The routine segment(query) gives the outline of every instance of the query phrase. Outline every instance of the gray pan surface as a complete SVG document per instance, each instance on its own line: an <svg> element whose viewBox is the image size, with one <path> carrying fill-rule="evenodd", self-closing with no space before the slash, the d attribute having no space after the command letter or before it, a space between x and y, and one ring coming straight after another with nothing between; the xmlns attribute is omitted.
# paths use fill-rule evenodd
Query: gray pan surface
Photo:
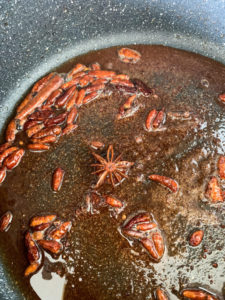
<svg viewBox="0 0 225 300"><path fill-rule="evenodd" d="M198 53L215 59L225 64L225 0L160 0L135 0L105 0L99 1L87 0L83 1L79 0L14 0L8 1L0 0L0 125L0 129L4 128L6 119L11 114L15 104L36 80L53 68L74 56L93 50L117 45L138 43L149 44L162 44ZM19 291L17 291L0 261L0 299L23 299Z"/></svg>

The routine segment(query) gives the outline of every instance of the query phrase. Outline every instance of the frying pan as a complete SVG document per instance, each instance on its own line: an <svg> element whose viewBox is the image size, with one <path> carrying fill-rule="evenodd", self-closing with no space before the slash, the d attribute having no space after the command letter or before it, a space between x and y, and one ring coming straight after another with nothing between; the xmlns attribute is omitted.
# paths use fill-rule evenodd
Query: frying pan
<svg viewBox="0 0 225 300"><path fill-rule="evenodd" d="M202 54L225 64L225 20L224 16L225 10L225 0L168 0L164 1L154 0L97 0L41 0L37 1L31 0L14 0L8 1L0 0L0 103L0 129L4 128L6 119L12 112L15 104L26 92L32 83L56 66L77 55L93 50L117 45L138 43L147 44L162 44ZM0 260L0 299L24 299L21 293L17 290Z"/></svg>

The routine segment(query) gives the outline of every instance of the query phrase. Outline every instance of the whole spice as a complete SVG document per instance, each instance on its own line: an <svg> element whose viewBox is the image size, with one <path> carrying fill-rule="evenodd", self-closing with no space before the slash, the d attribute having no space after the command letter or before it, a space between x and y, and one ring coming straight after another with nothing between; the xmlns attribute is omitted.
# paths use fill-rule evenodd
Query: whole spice
<svg viewBox="0 0 225 300"><path fill-rule="evenodd" d="M139 79L134 79L132 80L135 86L136 87L138 92L142 94L143 96L147 97L153 94L154 92L154 90L146 85L144 82Z"/></svg>
<svg viewBox="0 0 225 300"><path fill-rule="evenodd" d="M6 167L2 166L4 167L0 167L0 184L3 183L4 179L5 181L6 175Z"/></svg>
<svg viewBox="0 0 225 300"><path fill-rule="evenodd" d="M207 197L214 203L219 202L223 202L224 200L222 189L220 187L217 178L213 176L210 180L207 187L206 193L206 197Z"/></svg>
<svg viewBox="0 0 225 300"><path fill-rule="evenodd" d="M81 89L78 94L77 98L76 99L76 104L79 108L83 103L83 102L85 95L85 90L83 89Z"/></svg>
<svg viewBox="0 0 225 300"><path fill-rule="evenodd" d="M124 227L124 228L129 229L130 229L135 225L141 223L149 222L151 219L149 214L147 213L139 213L139 214L135 216L129 221L127 223Z"/></svg>
<svg viewBox="0 0 225 300"><path fill-rule="evenodd" d="M225 102L225 93L223 93L219 95L219 99L223 102Z"/></svg>
<svg viewBox="0 0 225 300"><path fill-rule="evenodd" d="M8 148L1 153L0 156L0 163L1 165L4 160L6 158L11 154L17 150L19 149L16 147L11 147L9 148Z"/></svg>
<svg viewBox="0 0 225 300"><path fill-rule="evenodd" d="M141 56L141 54L139 52L132 49L126 48L121 48L118 52L119 57L122 62L127 63L133 63L133 64L138 62L140 60Z"/></svg>
<svg viewBox="0 0 225 300"><path fill-rule="evenodd" d="M0 219L0 232L4 232L8 231L9 228L11 224L13 217L13 215L11 211L8 211L2 215Z"/></svg>
<svg viewBox="0 0 225 300"><path fill-rule="evenodd" d="M123 109L126 109L124 110L129 109L131 108L133 104L135 99L136 99L136 94L131 96L125 101L125 103L123 105Z"/></svg>
<svg viewBox="0 0 225 300"><path fill-rule="evenodd" d="M219 175L221 179L225 179L225 156L220 156L219 160L218 161L218 165Z"/></svg>
<svg viewBox="0 0 225 300"><path fill-rule="evenodd" d="M94 78L87 75L83 76L79 81L79 86L83 88L84 87L85 87L90 84L90 83L94 81Z"/></svg>
<svg viewBox="0 0 225 300"><path fill-rule="evenodd" d="M31 91L31 93L33 93L34 94L39 92L54 75L54 73L50 73L48 74L35 83Z"/></svg>
<svg viewBox="0 0 225 300"><path fill-rule="evenodd" d="M158 261L162 258L164 251L164 244L162 236L159 232L154 232L150 237L146 237L140 240L141 243L148 252L153 259L157 261Z"/></svg>
<svg viewBox="0 0 225 300"><path fill-rule="evenodd" d="M67 103L72 96L76 89L76 86L73 86L67 90L66 91L63 95L62 95L55 101L55 105L57 108L62 107L67 104Z"/></svg>
<svg viewBox="0 0 225 300"><path fill-rule="evenodd" d="M153 222L148 222L150 223L143 223L137 224L136 229L140 231L148 231L153 229L157 227L157 224Z"/></svg>
<svg viewBox="0 0 225 300"><path fill-rule="evenodd" d="M47 145L40 143L36 143L32 144L28 144L27 147L29 150L34 151L38 151L38 152L42 151L49 150L50 146L49 148L49 145Z"/></svg>
<svg viewBox="0 0 225 300"><path fill-rule="evenodd" d="M123 207L123 203L119 200L111 196L106 196L105 199L106 203L111 206L117 208L121 208Z"/></svg>
<svg viewBox="0 0 225 300"><path fill-rule="evenodd" d="M29 120L38 121L44 121L46 119L51 117L52 115L53 117L53 111L51 110L39 110L37 111L36 111L29 116L28 118Z"/></svg>
<svg viewBox="0 0 225 300"><path fill-rule="evenodd" d="M63 169L59 168L58 168L54 171L52 181L52 187L53 191L58 192L60 189L63 181L64 175L65 173Z"/></svg>
<svg viewBox="0 0 225 300"><path fill-rule="evenodd" d="M103 70L92 70L94 71L89 71L88 75L89 73L89 75L99 79L111 79L117 74L113 71Z"/></svg>
<svg viewBox="0 0 225 300"><path fill-rule="evenodd" d="M198 289L200 290L195 289L197 290L189 289L187 289L182 292L182 294L183 296L189 299L198 300L219 300L219 299L211 294L210 294L205 291Z"/></svg>
<svg viewBox="0 0 225 300"><path fill-rule="evenodd" d="M92 101L96 99L99 95L100 94L96 91L90 93L86 96L85 96L83 100L83 104L87 104Z"/></svg>
<svg viewBox="0 0 225 300"><path fill-rule="evenodd" d="M38 241L39 247L40 245L43 249L48 251L53 254L57 254L61 253L63 249L63 245L61 243L54 240L40 240Z"/></svg>
<svg viewBox="0 0 225 300"><path fill-rule="evenodd" d="M16 120L14 118L8 125L6 129L5 137L7 142L13 142L15 139L17 132Z"/></svg>
<svg viewBox="0 0 225 300"><path fill-rule="evenodd" d="M39 226L45 224L51 223L56 220L56 215L52 214L54 215L46 215L33 217L30 222L30 226L33 227ZM36 228L35 230L37 230Z"/></svg>
<svg viewBox="0 0 225 300"><path fill-rule="evenodd" d="M0 154L8 148L10 147L11 143L10 142L6 142L6 143L0 145Z"/></svg>
<svg viewBox="0 0 225 300"><path fill-rule="evenodd" d="M72 107L68 114L67 121L66 121L68 125L71 124L73 124L76 120L78 116L78 112L76 107L74 107L76 106Z"/></svg>
<svg viewBox="0 0 225 300"><path fill-rule="evenodd" d="M121 161L121 155L119 155L115 160L114 157L114 150L112 145L110 145L107 151L107 155L106 159L96 153L93 152L92 154L99 163L97 164L92 164L92 166L97 168L97 171L96 171L91 174L98 174L99 177L96 186L95 184L95 188L99 188L105 181L108 176L112 185L114 188L116 183L119 184L122 180L123 178L127 178L126 171L135 163L126 161Z"/></svg>
<svg viewBox="0 0 225 300"><path fill-rule="evenodd" d="M174 180L168 177L153 174L149 176L150 179L159 183L165 186L171 190L172 192L176 193L178 189L178 183Z"/></svg>
<svg viewBox="0 0 225 300"><path fill-rule="evenodd" d="M155 119L157 115L157 111L154 109L150 111L147 117L145 125L147 130L150 131L152 128L153 122Z"/></svg>
<svg viewBox="0 0 225 300"><path fill-rule="evenodd" d="M35 263L30 264L26 269L24 273L25 277L27 277L31 275L37 271L40 265L38 262L33 262Z"/></svg>
<svg viewBox="0 0 225 300"><path fill-rule="evenodd" d="M68 125L63 129L62 134L62 135L66 135L71 133L72 132L79 127L77 126L79 125L74 124L70 124Z"/></svg>
<svg viewBox="0 0 225 300"><path fill-rule="evenodd" d="M24 132L25 131L34 126L39 124L41 122L34 120L28 120L24 123L23 128Z"/></svg>
<svg viewBox="0 0 225 300"><path fill-rule="evenodd" d="M46 101L45 104L42 105L42 110L48 109L55 104L56 99L58 99L58 98L63 92L63 90L62 89L58 89L54 91L49 95L49 96Z"/></svg>
<svg viewBox="0 0 225 300"><path fill-rule="evenodd" d="M56 125L61 125L66 120L68 113L69 112L64 112L56 116L45 120L44 123L44 124L46 127L50 127Z"/></svg>
<svg viewBox="0 0 225 300"><path fill-rule="evenodd" d="M38 139L37 138L33 138L30 140L34 143L44 143L42 144L49 143L53 143L57 141L57 139L56 135L48 135L50 136L46 136Z"/></svg>
<svg viewBox="0 0 225 300"><path fill-rule="evenodd" d="M160 125L164 123L165 117L165 115L164 110L160 110L162 111L159 111L152 124L153 128L159 128Z"/></svg>
<svg viewBox="0 0 225 300"><path fill-rule="evenodd" d="M87 87L85 90L85 94L91 94L95 92L96 96L98 94L97 92L101 91L105 88L105 84L103 83L99 83L98 85L96 80L95 84L91 84L93 85ZM98 80L98 81L99 82L101 79Z"/></svg>
<svg viewBox="0 0 225 300"><path fill-rule="evenodd" d="M105 146L104 143L103 143L99 141L92 141L90 144L91 147L96 150L99 149L103 148Z"/></svg>
<svg viewBox="0 0 225 300"><path fill-rule="evenodd" d="M33 135L33 138L40 138L38 139L45 137L45 136L54 135L58 135L60 134L62 130L60 126L56 125L51 126L43 129L37 133Z"/></svg>
<svg viewBox="0 0 225 300"><path fill-rule="evenodd" d="M134 87L134 85L130 80L117 78L114 77L110 82L110 84L115 85L117 85L129 87Z"/></svg>
<svg viewBox="0 0 225 300"><path fill-rule="evenodd" d="M17 150L11 154L5 159L3 163L5 167L9 170L10 170L18 166L25 152L24 149L20 149L18 150Z"/></svg>
<svg viewBox="0 0 225 300"><path fill-rule="evenodd" d="M19 105L17 108L17 113L19 113L27 104L28 103L30 102L33 97L33 93L31 92L30 92Z"/></svg>
<svg viewBox="0 0 225 300"><path fill-rule="evenodd" d="M156 300L168 300L168 298L166 294L161 288L157 288L155 292Z"/></svg>
<svg viewBox="0 0 225 300"><path fill-rule="evenodd" d="M32 228L34 232L42 231L50 227L50 226L52 222L51 220L49 223L44 223L34 226L32 227L34 228Z"/></svg>
<svg viewBox="0 0 225 300"><path fill-rule="evenodd" d="M69 220L68 222L65 222L60 225L59 226L59 227L50 232L50 235L49 233L48 237L54 240L60 240L70 231L72 224Z"/></svg>
<svg viewBox="0 0 225 300"><path fill-rule="evenodd" d="M36 241L33 240L32 235L30 231L28 231L25 236L25 244L27 248L27 253L28 259L30 263L31 264L36 262L40 262L42 255L40 250L36 242Z"/></svg>
<svg viewBox="0 0 225 300"><path fill-rule="evenodd" d="M189 244L194 247L198 246L202 241L204 235L204 231L203 230L200 230L193 232L189 240Z"/></svg>
<svg viewBox="0 0 225 300"><path fill-rule="evenodd" d="M26 133L29 138L33 136L35 134L41 131L41 129L43 129L45 127L43 123L39 124L37 124L31 127L26 130Z"/></svg>
<svg viewBox="0 0 225 300"><path fill-rule="evenodd" d="M78 63L80 64L78 64L68 73L67 78L70 78L77 73L83 71L86 67L85 65Z"/></svg>
<svg viewBox="0 0 225 300"><path fill-rule="evenodd" d="M69 112L74 105L75 105L77 97L78 97L78 90L75 90L75 91L71 97L70 98L66 105L67 112L68 110Z"/></svg>

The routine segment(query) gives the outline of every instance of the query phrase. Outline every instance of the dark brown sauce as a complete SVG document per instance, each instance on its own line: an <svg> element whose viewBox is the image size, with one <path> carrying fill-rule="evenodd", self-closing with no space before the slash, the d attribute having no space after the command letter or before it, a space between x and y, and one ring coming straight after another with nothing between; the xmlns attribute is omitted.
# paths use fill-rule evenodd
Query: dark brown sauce
<svg viewBox="0 0 225 300"><path fill-rule="evenodd" d="M220 154L224 154L225 144L225 128L224 105L217 100L218 94L224 90L225 66L196 54L160 46L147 46L140 45L130 47L139 51L143 57L136 65L121 63L117 55L117 47L89 53L67 62L56 71L68 72L76 62L87 64L98 61L104 69L111 69L142 80L149 86L155 88L158 98L151 97L140 97L138 101L144 106L133 116L116 122L115 117L125 97L117 92L103 99L97 100L80 109L79 120L79 128L75 133L63 138L46 153L34 153L27 151L20 165L8 175L6 180L0 187L0 214L10 209L15 216L9 232L0 235L1 252L10 274L24 295L26 299L41 299L45 300L70 299L153 299L153 292L159 286L164 288L171 299L181 299L180 292L186 287L202 287L221 296L224 291L225 275L224 242L224 227L225 223L224 204L211 206L204 196L206 184L211 175L217 174L217 161ZM83 216L74 221L75 212L84 202L84 195L96 181L91 164L95 162L88 143L93 140L103 141L106 146L102 153L106 151L109 144L113 144L116 154L123 152L123 159L136 163L129 172L129 178L113 190L108 184L99 189L100 193L112 194L126 203L126 209L116 218L111 216L107 209L96 215ZM74 225L68 238L68 244L62 256L57 261L47 255L42 269L29 280L23 277L24 271L28 264L25 253L24 240L24 233L32 216L44 212L51 212L66 220L73 220ZM166 241L166 251L160 263L152 262L148 254L135 242L132 247L119 231L123 213L127 216L145 210L152 213L160 226ZM161 109L165 107L165 112L188 111L194 116L191 120L173 120L167 116L166 130L149 133L143 128L148 113L152 108ZM148 175L155 173L171 177L179 183L179 192L175 195L160 185L148 180ZM51 177L55 168L60 166L67 172L60 192L54 194L51 189ZM190 233L195 228L203 228L205 235L200 247L194 248L190 247L187 240ZM212 263L217 263L218 267L214 268Z"/></svg>

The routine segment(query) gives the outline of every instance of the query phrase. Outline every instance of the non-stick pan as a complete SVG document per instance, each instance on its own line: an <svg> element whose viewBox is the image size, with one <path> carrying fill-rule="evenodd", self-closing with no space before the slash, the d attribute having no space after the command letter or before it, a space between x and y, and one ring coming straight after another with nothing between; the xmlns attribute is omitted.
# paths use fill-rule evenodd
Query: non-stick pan
<svg viewBox="0 0 225 300"><path fill-rule="evenodd" d="M225 64L225 4L224 0L168 0L164 1L154 0L104 0L100 1L86 0L41 0L37 1L15 0L8 1L0 0L0 103L0 129L4 128L6 119L12 113L15 103L24 95L31 85L35 81L51 69L76 55L88 52L90 50L103 48L115 45L140 43L145 44L162 44L198 53L212 58ZM0 261L0 299L24 299L20 292L15 288L14 284L7 274L7 270Z"/></svg>

